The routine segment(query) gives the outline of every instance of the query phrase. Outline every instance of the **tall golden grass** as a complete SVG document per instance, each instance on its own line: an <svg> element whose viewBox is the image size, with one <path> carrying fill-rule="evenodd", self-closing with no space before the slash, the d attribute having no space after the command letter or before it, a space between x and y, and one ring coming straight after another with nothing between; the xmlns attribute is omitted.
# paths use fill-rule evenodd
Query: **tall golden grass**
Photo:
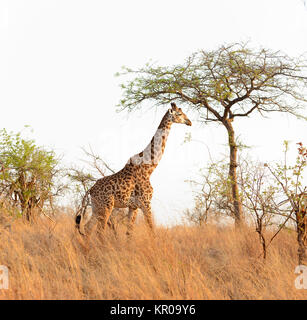
<svg viewBox="0 0 307 320"><path fill-rule="evenodd" d="M6 265L9 269L9 289L0 291L0 299L307 299L307 290L299 290L295 288L294 281L297 276L294 272L297 263L295 235L284 230L270 246L266 262L261 257L261 247L256 233L250 227L238 233L231 226L223 227L208 225L201 227L178 226L170 228L156 227L156 238L153 240L148 233L146 227L141 223L136 226L132 241L127 241L124 230L120 230L117 239L109 229L103 240L95 234L89 240L79 235L74 228L73 218L61 216L54 223L45 218L32 225L27 225L17 220L8 229L4 223L0 224L0 265Z"/></svg>

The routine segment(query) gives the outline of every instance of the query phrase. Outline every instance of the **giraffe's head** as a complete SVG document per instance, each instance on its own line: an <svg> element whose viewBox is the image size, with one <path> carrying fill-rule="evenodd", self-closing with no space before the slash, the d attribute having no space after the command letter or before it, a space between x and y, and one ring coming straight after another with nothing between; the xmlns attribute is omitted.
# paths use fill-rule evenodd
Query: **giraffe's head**
<svg viewBox="0 0 307 320"><path fill-rule="evenodd" d="M185 113L183 113L182 109L177 107L175 103L173 101L171 104L171 108L169 109L169 113L171 117L171 121L174 123L180 123L185 124L189 126L193 125L192 124L192 123L188 118Z"/></svg>

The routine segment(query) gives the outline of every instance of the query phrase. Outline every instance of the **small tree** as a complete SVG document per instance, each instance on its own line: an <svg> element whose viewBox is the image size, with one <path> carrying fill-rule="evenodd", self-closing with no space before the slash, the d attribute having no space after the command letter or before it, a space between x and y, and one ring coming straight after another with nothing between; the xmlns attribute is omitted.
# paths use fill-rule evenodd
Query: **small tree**
<svg viewBox="0 0 307 320"><path fill-rule="evenodd" d="M287 160L287 155L289 146L287 141L285 141L284 159L284 163L278 164L273 168L266 164L269 170L276 181L278 186L281 187L282 195L287 198L280 203L288 206L289 215L287 219L291 219L296 223L296 227L298 246L298 258L299 264L307 264L307 217L306 213L307 203L307 189L306 180L304 183L304 171L307 166L307 148L302 145L302 143L298 143L298 153L295 164L291 165L288 165Z"/></svg>
<svg viewBox="0 0 307 320"><path fill-rule="evenodd" d="M89 160L83 161L90 165L88 169L72 167L67 170L67 175L71 182L70 186L70 190L73 192L77 209L78 210L84 196L90 188L95 183L97 179L104 177L108 172L115 173L104 160L92 150L92 149L89 145L89 150L82 148L82 150ZM89 204L89 199L87 199L86 203Z"/></svg>
<svg viewBox="0 0 307 320"><path fill-rule="evenodd" d="M267 227L273 225L274 216L281 211L276 203L276 199L278 196L278 189L274 186L263 165L252 162L249 158L249 160L240 161L239 170L239 187L242 194L244 208L246 213L251 219L259 236L259 239L262 246L263 258L266 259L268 246L280 231L279 227L268 243L265 234Z"/></svg>
<svg viewBox="0 0 307 320"><path fill-rule="evenodd" d="M195 197L195 205L193 209L184 211L186 220L196 224L201 225L207 221L209 217L217 219L221 217L226 217L235 218L233 205L231 199L231 182L228 175L228 166L226 160L216 161L212 160L206 168L200 170L200 179L189 181L195 189L196 196Z"/></svg>
<svg viewBox="0 0 307 320"><path fill-rule="evenodd" d="M194 208L190 209L186 209L184 212L184 216L186 220L187 221L197 225L201 227L203 225L207 223L209 215L211 211L211 206L212 202L211 195L209 194L201 193L195 197L195 204Z"/></svg>
<svg viewBox="0 0 307 320"><path fill-rule="evenodd" d="M204 122L213 122L223 125L227 132L229 149L229 168L228 172L231 183L231 196L234 210L236 225L240 224L243 216L242 203L239 192L237 180L237 159L238 147L233 122L238 118L248 117L257 111L261 115L272 112L279 112L288 113L302 118L300 112L307 101L304 95L307 79L305 73L306 63L302 58L295 59L289 57L285 54L265 49L256 50L248 48L246 44L233 44L226 46L222 46L213 51L199 51L194 53L186 59L184 63L167 67L148 64L144 67L136 70L125 68L123 74L133 75L132 79L122 86L124 93L119 105L124 109L133 110L146 100L152 100L158 105L168 103L173 100L178 100L194 108Z"/></svg>
<svg viewBox="0 0 307 320"><path fill-rule="evenodd" d="M116 173L98 154L97 156L90 146L89 149L81 148L89 160L85 162L89 165L90 170L80 169L75 167L68 169L67 174L71 182L70 188L75 196L76 210L78 215L81 212L86 212L87 208L90 204L90 200L88 190L93 186L97 179L104 177L109 173ZM121 208L114 208L112 212L108 221L108 226L112 228L116 236L117 233L117 228L127 217L127 213L125 209Z"/></svg>
<svg viewBox="0 0 307 320"><path fill-rule="evenodd" d="M263 165L253 161L249 158L243 159L241 156L238 160L238 182L239 192L244 210L246 221L252 223L259 237L262 248L262 253L264 260L267 255L268 248L272 242L289 221L296 221L291 216L289 209L282 207L283 201L280 200L284 198L279 187L275 185L274 180ZM219 162L211 160L211 163L202 173L200 182L191 181L197 188L195 200L195 207L191 210L185 210L185 218L190 222L200 225L207 221L209 215L214 214L215 217L224 217L228 216L234 218L234 209L231 200L231 183L228 178L227 171L227 163L223 160ZM266 228L278 224L272 236L268 239L265 232Z"/></svg>
<svg viewBox="0 0 307 320"><path fill-rule="evenodd" d="M26 139L22 138L21 133L8 133L4 128L0 132L0 158L2 169L0 173L0 190L2 197L4 196L9 202L20 210L20 214L25 217L26 221L31 221L34 217L34 213L38 210L40 213L43 209L44 205L48 200L52 204L53 197L59 194L63 186L56 185L56 179L61 171L58 167L59 161L56 157L54 152L45 149L36 145L34 140Z"/></svg>

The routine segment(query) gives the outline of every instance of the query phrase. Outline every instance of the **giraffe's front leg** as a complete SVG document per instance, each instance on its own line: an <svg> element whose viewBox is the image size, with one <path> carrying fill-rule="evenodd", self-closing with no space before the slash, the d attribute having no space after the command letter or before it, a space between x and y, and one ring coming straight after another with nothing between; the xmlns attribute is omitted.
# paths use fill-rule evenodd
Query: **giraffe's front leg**
<svg viewBox="0 0 307 320"><path fill-rule="evenodd" d="M146 223L152 235L154 235L154 231L152 217L151 203L149 202L142 203L141 208L141 209L143 212Z"/></svg>
<svg viewBox="0 0 307 320"><path fill-rule="evenodd" d="M130 206L128 214L128 223L126 235L129 236L131 236L133 231L134 224L137 216L137 209L131 208Z"/></svg>
<svg viewBox="0 0 307 320"><path fill-rule="evenodd" d="M111 213L108 221L107 224L110 229L112 229L115 236L117 239L117 231L116 224L117 226L116 219L114 217L114 208L112 212L113 213Z"/></svg>

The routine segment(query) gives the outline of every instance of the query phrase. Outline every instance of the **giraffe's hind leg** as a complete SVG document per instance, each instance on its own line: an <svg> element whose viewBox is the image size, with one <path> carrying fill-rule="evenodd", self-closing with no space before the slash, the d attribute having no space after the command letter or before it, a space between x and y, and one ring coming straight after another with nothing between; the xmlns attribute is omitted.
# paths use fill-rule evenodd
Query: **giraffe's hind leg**
<svg viewBox="0 0 307 320"><path fill-rule="evenodd" d="M87 224L85 229L86 229L85 233L86 235L90 235L96 227L98 222L96 216L93 214L91 218Z"/></svg>
<svg viewBox="0 0 307 320"><path fill-rule="evenodd" d="M106 229L108 222L114 206L114 199L112 198L106 198L108 199L103 199L105 200L100 202L102 203L100 204L95 203L95 214L97 218L98 222L98 227L102 233L104 233Z"/></svg>
<svg viewBox="0 0 307 320"><path fill-rule="evenodd" d="M87 226L86 234L90 234L92 233L94 229L98 228L99 231L104 232L109 221L109 218L113 208L114 202L115 201L111 198L98 201L93 196L91 200L92 209L92 213L91 217L88 222L86 228Z"/></svg>
<svg viewBox="0 0 307 320"><path fill-rule="evenodd" d="M85 229L85 227L89 221L90 221L92 216L92 212L90 212L86 210L86 211L77 215L75 219L76 226L80 233L80 234L84 235L86 234Z"/></svg>

